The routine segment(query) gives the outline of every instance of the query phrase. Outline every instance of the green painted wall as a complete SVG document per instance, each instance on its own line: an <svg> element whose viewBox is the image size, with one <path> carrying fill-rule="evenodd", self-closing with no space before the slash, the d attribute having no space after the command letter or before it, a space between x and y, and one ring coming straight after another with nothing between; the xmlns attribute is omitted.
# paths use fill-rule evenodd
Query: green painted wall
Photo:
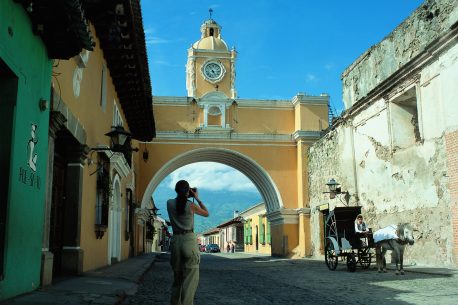
<svg viewBox="0 0 458 305"><path fill-rule="evenodd" d="M4 251L4 278L0 282L0 300L33 290L40 285L41 252L44 215L48 137L49 109L40 112L39 105L39 99L43 98L49 101L52 63L48 58L46 49L39 36L35 36L32 32L32 26L28 17L22 6L10 0L0 0L0 58L18 78L17 102L12 117L11 159L9 174L9 193L7 205L7 212ZM31 146L33 146L33 156L37 156L35 174L29 164L29 153ZM36 136L33 140L34 145L30 145L32 129L32 124L36 124ZM4 102L0 96L0 103ZM6 202L0 202L3 206Z"/></svg>

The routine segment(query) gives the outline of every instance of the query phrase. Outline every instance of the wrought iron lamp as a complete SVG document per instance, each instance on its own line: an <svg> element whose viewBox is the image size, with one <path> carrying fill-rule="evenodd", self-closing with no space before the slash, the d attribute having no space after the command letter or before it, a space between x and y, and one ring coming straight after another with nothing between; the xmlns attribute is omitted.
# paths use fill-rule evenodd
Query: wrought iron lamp
<svg viewBox="0 0 458 305"><path fill-rule="evenodd" d="M149 210L151 216L153 217L155 216L162 215L160 214L156 213L160 210L155 206L151 209L148 209L148 212Z"/></svg>
<svg viewBox="0 0 458 305"><path fill-rule="evenodd" d="M345 194L347 196L349 195L348 191L342 191L339 182L338 184L334 178L331 178L329 182L325 184L328 186L329 190L329 192L322 192L325 193L329 193L330 195L330 199L334 199L336 196L337 195Z"/></svg>
<svg viewBox="0 0 458 305"><path fill-rule="evenodd" d="M125 130L122 126L112 126L112 130L104 135L110 137L111 141L111 145L109 148L101 147L91 148L92 151L104 151L119 152L123 153L131 151L137 152L139 148L132 148L130 144L131 140L131 134Z"/></svg>

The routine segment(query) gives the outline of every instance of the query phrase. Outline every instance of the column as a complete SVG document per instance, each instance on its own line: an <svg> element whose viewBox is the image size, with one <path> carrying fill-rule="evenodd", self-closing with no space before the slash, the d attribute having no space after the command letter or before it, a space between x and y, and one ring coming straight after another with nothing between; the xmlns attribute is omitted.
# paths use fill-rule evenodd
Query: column
<svg viewBox="0 0 458 305"><path fill-rule="evenodd" d="M47 168L46 191L44 219L44 226L42 242L42 254L41 277L41 286L46 286L52 284L53 263L54 255L49 250L49 242L50 224L52 200L53 171L54 163L54 157L55 141L57 132L63 128L66 121L65 117L60 112L51 112L50 117L48 140L48 164Z"/></svg>
<svg viewBox="0 0 458 305"><path fill-rule="evenodd" d="M66 194L64 213L63 233L62 269L64 273L73 274L81 274L83 271L83 256L84 252L80 247L81 221L82 190L84 167L84 162L87 156L88 150L88 146L77 144L69 147L66 153L67 157L66 186L65 184Z"/></svg>

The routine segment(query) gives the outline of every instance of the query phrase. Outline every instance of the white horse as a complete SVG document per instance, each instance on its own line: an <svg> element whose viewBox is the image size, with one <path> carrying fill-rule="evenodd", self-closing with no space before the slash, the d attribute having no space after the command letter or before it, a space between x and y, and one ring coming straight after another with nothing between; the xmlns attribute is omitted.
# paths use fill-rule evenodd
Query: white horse
<svg viewBox="0 0 458 305"><path fill-rule="evenodd" d="M376 257L378 269L378 272L386 272L386 264L385 255L387 250L391 250L395 254L396 270L396 275L404 274L403 265L403 257L405 248L407 244L412 245L414 244L413 230L410 224L404 223L398 225L396 231L398 238L396 239L386 239L375 243L376 249ZM377 233L375 231L374 235Z"/></svg>

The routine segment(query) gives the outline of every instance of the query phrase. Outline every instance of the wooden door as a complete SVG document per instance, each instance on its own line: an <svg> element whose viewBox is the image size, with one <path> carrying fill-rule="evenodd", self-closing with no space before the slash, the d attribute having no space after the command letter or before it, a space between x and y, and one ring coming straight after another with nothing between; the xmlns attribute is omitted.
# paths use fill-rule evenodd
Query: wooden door
<svg viewBox="0 0 458 305"><path fill-rule="evenodd" d="M53 277L61 275L62 271L62 259L63 237L63 211L65 199L65 171L66 167L65 160L60 155L56 154L54 158L53 176L52 195L50 230L50 236L49 251L53 253L54 257L53 264Z"/></svg>

